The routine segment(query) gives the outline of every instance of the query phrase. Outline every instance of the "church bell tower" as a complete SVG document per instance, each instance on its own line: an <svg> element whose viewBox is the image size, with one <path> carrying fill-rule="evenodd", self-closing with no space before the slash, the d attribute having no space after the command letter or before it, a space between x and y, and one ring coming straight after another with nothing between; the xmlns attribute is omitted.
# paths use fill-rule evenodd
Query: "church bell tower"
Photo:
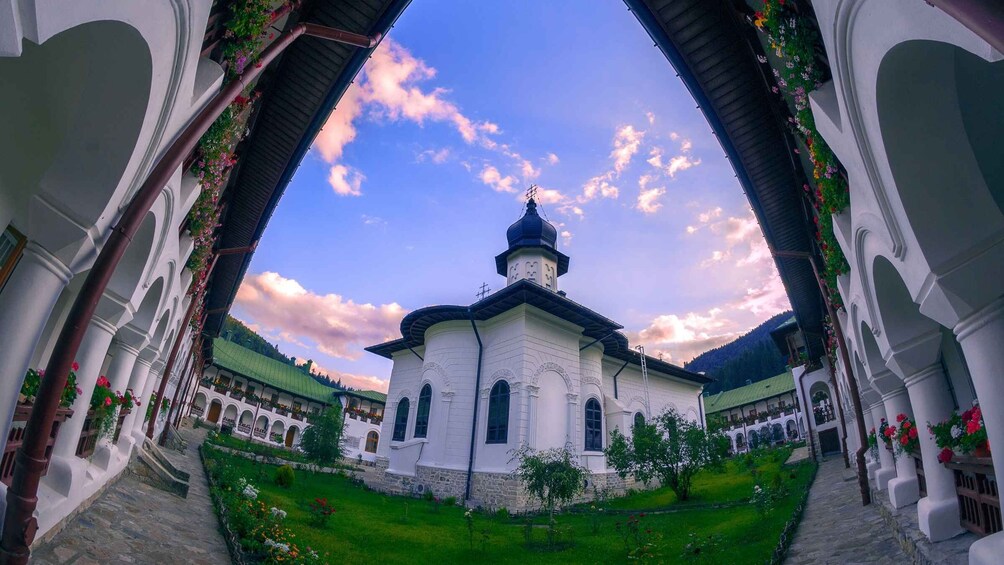
<svg viewBox="0 0 1004 565"><path fill-rule="evenodd" d="M532 197L527 200L524 215L507 229L508 250L496 256L497 273L507 278L507 285L526 279L554 292L558 292L558 278L567 272L570 258L557 250L557 230L553 225L539 216L536 201Z"/></svg>

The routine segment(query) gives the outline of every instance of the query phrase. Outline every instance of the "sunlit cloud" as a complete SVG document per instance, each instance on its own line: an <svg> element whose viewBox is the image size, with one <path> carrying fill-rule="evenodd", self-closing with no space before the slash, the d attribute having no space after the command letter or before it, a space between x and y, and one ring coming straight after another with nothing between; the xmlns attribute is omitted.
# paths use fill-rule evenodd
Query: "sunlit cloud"
<svg viewBox="0 0 1004 565"><path fill-rule="evenodd" d="M620 128L616 133L614 140L614 148L610 155L614 162L613 164L615 173L619 175L630 163L632 158L637 152L646 132L636 130L632 125L627 125Z"/></svg>
<svg viewBox="0 0 1004 565"><path fill-rule="evenodd" d="M548 153L546 157L548 164L553 165L559 163L559 157L554 153Z"/></svg>
<svg viewBox="0 0 1004 565"><path fill-rule="evenodd" d="M491 186L495 191L500 192L514 193L520 191L517 187L518 179L510 175L503 176L496 167L490 165L486 165L479 175L480 180L485 184Z"/></svg>
<svg viewBox="0 0 1004 565"><path fill-rule="evenodd" d="M388 380L369 375L359 375L330 369L323 366L314 361L311 367L312 371L316 374L327 376L333 382L340 382L344 386L350 387L357 390L374 390L382 392L386 392L389 384ZM298 365L302 365L307 362L307 358L295 357L295 360Z"/></svg>
<svg viewBox="0 0 1004 565"><path fill-rule="evenodd" d="M430 149L423 151L416 156L416 162L424 162L428 161L437 164L442 164L447 161L451 153L449 148L443 148L438 150Z"/></svg>
<svg viewBox="0 0 1004 565"><path fill-rule="evenodd" d="M646 214L653 214L664 206L659 200L667 191L663 188L656 187L651 189L643 190L638 196L636 206L637 209Z"/></svg>
<svg viewBox="0 0 1004 565"><path fill-rule="evenodd" d="M338 164L331 167L329 173L328 182L336 194L344 196L361 196L361 185L365 177L361 172L350 168L345 165Z"/></svg>
<svg viewBox="0 0 1004 565"><path fill-rule="evenodd" d="M246 315L249 322L289 343L311 348L330 356L353 360L362 357L363 347L389 340L399 335L400 321L407 312L397 303L378 305L357 303L336 294L318 294L306 289L296 280L283 277L274 271L246 276L237 294L236 303Z"/></svg>

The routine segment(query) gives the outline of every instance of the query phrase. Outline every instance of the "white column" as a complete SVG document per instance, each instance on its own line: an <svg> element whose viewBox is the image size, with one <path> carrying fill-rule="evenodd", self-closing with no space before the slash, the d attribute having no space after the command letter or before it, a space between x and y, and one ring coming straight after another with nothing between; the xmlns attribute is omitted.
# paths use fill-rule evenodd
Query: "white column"
<svg viewBox="0 0 1004 565"><path fill-rule="evenodd" d="M521 438L521 442L525 442L532 450L536 446L537 408L539 393L539 386L531 385L526 385L527 395L527 423L523 438Z"/></svg>
<svg viewBox="0 0 1004 565"><path fill-rule="evenodd" d="M888 482L890 502L894 508L900 508L917 502L919 498L919 488L914 459L906 454L897 454L895 458L896 476ZM899 424L896 420L897 415L904 414L913 420L913 415L905 388L899 388L883 395L888 420L890 424L899 428ZM897 449L895 441L893 441L893 450Z"/></svg>
<svg viewBox="0 0 1004 565"><path fill-rule="evenodd" d="M155 387L159 384L160 374L164 370L165 362L163 359L159 359L152 363L151 368L146 378L141 397L145 403L151 402L151 395L155 392ZM142 442L142 438L145 437L146 426L143 417L137 417L134 421L134 436L139 444ZM144 417L146 413L145 409L142 413Z"/></svg>
<svg viewBox="0 0 1004 565"><path fill-rule="evenodd" d="M869 480L874 480L875 471L880 467L877 451L874 455L870 448L866 453L866 462L867 475ZM866 438L872 428L878 429L877 428L873 421L871 406L864 406L862 410L866 428L865 432Z"/></svg>
<svg viewBox="0 0 1004 565"><path fill-rule="evenodd" d="M141 422L148 406L148 397L143 396L142 389L145 385L151 369L152 361L140 357L136 359L126 388L132 389L140 403L124 420L119 440L119 449L128 454L136 441L132 434L135 429L135 422L138 418Z"/></svg>
<svg viewBox="0 0 1004 565"><path fill-rule="evenodd" d="M896 476L895 463L891 452L885 448L885 444L881 437L878 437L879 468L875 472L875 482L877 490L884 490L887 486L889 481ZM883 419L889 421L884 402L880 401L871 407L873 421L877 434Z"/></svg>
<svg viewBox="0 0 1004 565"><path fill-rule="evenodd" d="M118 339L114 339L110 350L113 356L107 371L107 377L110 382L111 390L124 395L126 387L139 354L139 350ZM114 437L110 436L101 439L92 460L94 464L103 469L108 469L114 457L118 451L116 446L112 442ZM121 408L117 405L111 418L117 420Z"/></svg>
<svg viewBox="0 0 1004 565"><path fill-rule="evenodd" d="M954 410L951 394L941 364L937 363L909 376L904 379L914 413L923 464L927 495L918 501L918 520L921 531L933 542L945 540L962 533L958 503L953 472L941 464L937 459L939 451L934 438L927 430L927 423L937 423L949 417Z"/></svg>
<svg viewBox="0 0 1004 565"><path fill-rule="evenodd" d="M442 391L441 396L440 409L436 419L436 431L433 436L433 440L437 442L436 457L436 462L445 463L447 459L446 451L448 442L449 420L451 411L452 401L455 395L455 391Z"/></svg>
<svg viewBox="0 0 1004 565"><path fill-rule="evenodd" d="M1001 372L1004 367L1004 299L999 299L975 314L961 321L954 329L963 351L980 405L989 441L996 477L1004 477L1004 379ZM1004 550L1004 531L976 540L969 548L969 565L987 565L999 563Z"/></svg>
<svg viewBox="0 0 1004 565"><path fill-rule="evenodd" d="M97 379L104 359L116 330L115 326L95 315L87 328L77 354L79 369L77 373L77 385L82 391L72 405L73 415L62 424L54 445L48 473L43 481L56 491L66 496L83 481L88 462L77 457L75 453Z"/></svg>
<svg viewBox="0 0 1004 565"><path fill-rule="evenodd" d="M566 396L568 402L567 407L566 445L571 445L570 450L574 453L580 452L578 438L576 432L576 423L578 414L577 405L578 395L573 393L567 393Z"/></svg>
<svg viewBox="0 0 1004 565"><path fill-rule="evenodd" d="M0 437L7 437L20 390L32 355L47 321L60 294L70 280L72 273L64 264L32 241L26 245L21 259L0 293L0 342L2 349L0 356L0 400Z"/></svg>

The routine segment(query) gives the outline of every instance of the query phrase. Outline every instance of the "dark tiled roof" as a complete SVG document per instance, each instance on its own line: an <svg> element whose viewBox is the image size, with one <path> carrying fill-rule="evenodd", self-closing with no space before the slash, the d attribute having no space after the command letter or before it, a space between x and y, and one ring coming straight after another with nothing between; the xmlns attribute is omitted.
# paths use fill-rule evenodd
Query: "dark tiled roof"
<svg viewBox="0 0 1004 565"><path fill-rule="evenodd" d="M370 352L390 359L393 353L424 344L426 330L438 323L454 320L470 320L483 321L491 319L523 304L532 306L582 327L584 336L602 342L605 355L640 366L640 354L630 348L626 337L618 331L624 327L615 322L563 296L527 280L520 280L468 307L451 305L426 307L414 311L405 316L401 323L402 338L365 348ZM653 357L646 356L646 364L651 370L704 385L713 380L707 376L689 371Z"/></svg>

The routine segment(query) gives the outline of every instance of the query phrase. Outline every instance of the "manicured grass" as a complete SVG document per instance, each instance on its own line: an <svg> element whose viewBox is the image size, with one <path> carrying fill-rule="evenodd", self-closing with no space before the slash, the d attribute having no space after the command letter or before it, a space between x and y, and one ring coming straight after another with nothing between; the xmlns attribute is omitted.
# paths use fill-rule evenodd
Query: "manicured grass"
<svg viewBox="0 0 1004 565"><path fill-rule="evenodd" d="M782 529L809 484L812 469L809 463L783 469L781 476L789 493L765 519L750 505L718 509L697 507L692 505L748 499L754 482L748 471L734 464L721 473L703 473L695 479L693 501L680 505L666 488L609 501L610 511L599 515L599 533L592 534L592 516L579 511L560 515L556 522L570 533L571 546L556 553L543 549L545 518L537 517L533 535L537 544L530 548L525 547L522 518L503 519L476 512L474 516L474 549L471 549L463 508L442 506L437 510L433 503L424 500L385 495L367 490L344 477L297 471L294 484L287 490L273 485L274 468L210 450L206 455L238 470L261 490L259 499L289 512L283 524L294 531L297 545L317 548L332 563L371 563L394 564L474 562L479 563L617 563L626 561L627 549L615 525L628 519L627 509L667 507L664 511L648 512L641 519L641 528L659 537L657 562L684 562L683 551L692 533L704 539L713 534L721 537L714 551L688 562L744 564L768 562ZM322 496L338 509L323 530L310 525L304 504ZM763 461L759 468L768 476L781 465Z"/></svg>
<svg viewBox="0 0 1004 565"><path fill-rule="evenodd" d="M256 454L257 455L263 455L295 462L309 462L308 458L301 453L288 449L271 446L253 442L245 438L240 438L219 433L207 437L206 442L212 444Z"/></svg>

